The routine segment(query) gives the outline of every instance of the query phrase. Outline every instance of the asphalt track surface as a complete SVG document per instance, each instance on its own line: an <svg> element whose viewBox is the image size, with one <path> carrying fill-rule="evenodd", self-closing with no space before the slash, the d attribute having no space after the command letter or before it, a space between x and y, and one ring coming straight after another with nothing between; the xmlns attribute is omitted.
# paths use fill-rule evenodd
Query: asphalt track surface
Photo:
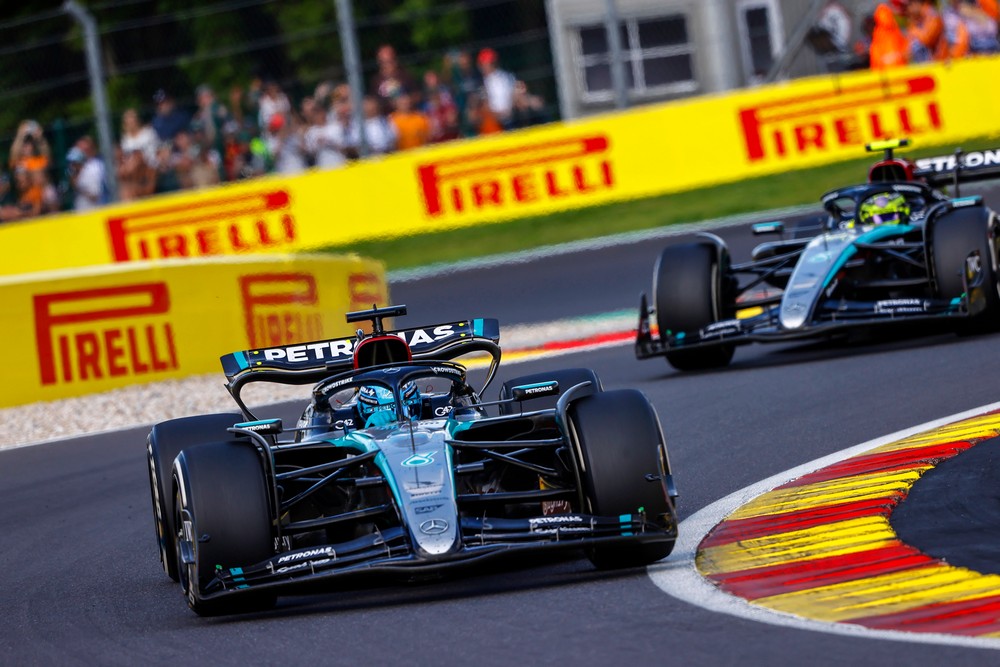
<svg viewBox="0 0 1000 667"><path fill-rule="evenodd" d="M5 612L0 638L2 664L379 664L502 664L871 665L904 664L993 665L1000 656L993 650L830 635L716 614L664 595L641 569L612 573L594 571L584 558L528 563L522 568L492 569L454 580L375 587L355 586L317 596L283 598L273 613L201 620L187 609L177 587L162 574L155 553L144 452L145 428L0 452L0 606ZM500 378L573 365L594 367L608 388L633 386L648 394L662 416L679 490L682 517L758 480L879 436L999 400L1000 336L968 338L933 332L901 339L743 347L728 370L682 376L658 360L636 361L628 345L507 367ZM394 299L410 307L407 323L415 325L472 316L497 316L502 322L525 323L633 308L640 290L648 289L653 262L662 244L648 241L503 268L486 269L401 284L393 289ZM723 231L739 261L754 240L743 228ZM294 419L295 409L283 405L277 415Z"/></svg>

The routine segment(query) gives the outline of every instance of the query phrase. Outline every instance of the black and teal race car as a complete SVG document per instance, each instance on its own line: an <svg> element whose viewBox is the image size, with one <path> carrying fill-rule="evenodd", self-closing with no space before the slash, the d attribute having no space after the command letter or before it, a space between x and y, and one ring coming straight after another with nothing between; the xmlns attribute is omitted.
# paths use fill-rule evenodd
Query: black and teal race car
<svg viewBox="0 0 1000 667"><path fill-rule="evenodd" d="M156 424L147 438L147 458L159 557L166 573L181 584L190 607L199 614L216 614L272 606L279 593L321 592L331 581L353 576L423 580L461 567L536 550L580 550L602 569L644 565L668 556L677 536L676 493L659 418L646 398L634 389L604 390L597 375L589 369L563 369L504 381L497 400L485 401L480 396L495 374L501 357L496 319L473 319L411 329L383 330L383 318L405 315L405 306L348 313L348 322L371 320L371 334L238 352L221 357L229 389L241 412L189 417ZM310 386L302 416L294 427L253 414L241 396L244 386L261 381ZM489 361L482 387L474 389L457 358L476 353Z"/></svg>
<svg viewBox="0 0 1000 667"><path fill-rule="evenodd" d="M981 195L960 196L961 183L1000 177L1000 150L960 153L908 162L891 153L904 142L887 142L868 148L886 151L886 156L873 167L866 183L832 190L822 196L823 213L812 220L813 228L800 224L791 230L781 221L754 224L754 234L780 234L780 240L762 243L752 250L750 262L732 263L726 243L716 235L703 233L693 242L670 245L661 252L653 272L652 304L642 294L635 352L639 359L662 356L679 371L723 367L731 361L736 346L749 343L821 337L853 329L920 320L951 321L959 332L988 332L1000 327L1000 286L997 279L1000 254L1000 217L985 204ZM952 195L942 189L950 184Z"/></svg>

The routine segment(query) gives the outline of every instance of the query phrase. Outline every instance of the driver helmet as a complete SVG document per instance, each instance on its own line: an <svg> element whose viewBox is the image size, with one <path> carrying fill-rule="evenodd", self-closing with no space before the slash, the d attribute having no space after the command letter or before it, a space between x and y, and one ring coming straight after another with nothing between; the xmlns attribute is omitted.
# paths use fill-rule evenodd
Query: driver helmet
<svg viewBox="0 0 1000 667"><path fill-rule="evenodd" d="M857 218L860 225L865 226L888 224L908 224L911 208L901 193L887 192L876 194L868 198L859 206Z"/></svg>
<svg viewBox="0 0 1000 667"><path fill-rule="evenodd" d="M365 427L372 425L384 425L390 422L396 421L396 407L393 392L387 388L375 385L365 385L360 388L358 394L358 409L365 422ZM404 407L403 414L411 420L419 419L421 411L421 396L415 385L410 381L399 387Z"/></svg>

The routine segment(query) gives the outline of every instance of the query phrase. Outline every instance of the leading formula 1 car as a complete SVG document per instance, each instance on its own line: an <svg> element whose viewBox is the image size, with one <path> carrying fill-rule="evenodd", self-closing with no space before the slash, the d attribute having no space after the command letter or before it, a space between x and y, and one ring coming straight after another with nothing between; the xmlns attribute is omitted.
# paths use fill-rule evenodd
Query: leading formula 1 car
<svg viewBox="0 0 1000 667"><path fill-rule="evenodd" d="M313 592L324 582L354 575L422 578L486 560L534 550L582 549L598 568L641 566L668 556L677 534L674 485L660 423L650 402L636 389L604 391L595 372L584 368L524 376L503 383L496 401L484 401L468 381L466 368L453 359L474 351L491 357L483 388L492 381L500 360L499 327L495 319L466 320L422 328L384 331L383 318L404 315L405 305L347 313L348 322L371 320L372 334L240 352L221 357L229 390L242 412L191 417L156 424L147 438L147 454L157 542L163 570L182 586L190 608L202 615L273 606L278 592ZM312 385L310 399L294 429L250 413L240 391L254 381Z"/></svg>
<svg viewBox="0 0 1000 667"><path fill-rule="evenodd" d="M732 263L724 240L704 232L697 241L666 246L654 267L652 305L642 294L635 354L640 359L664 355L671 366L683 371L727 366L739 344L829 336L852 329L916 320L948 320L961 333L993 331L1000 325L1000 292L998 270L1000 220L979 195L959 197L960 183L1000 177L1000 150L960 153L910 162L893 156L892 150L906 143L899 141L868 146L869 150L885 150L887 155L870 169L868 183L831 190L821 198L825 210L815 230L797 226L787 239L782 221L754 224L754 234L779 233L783 238L755 246L747 263ZM947 196L940 187L951 183L955 196ZM657 331L653 333L650 318L655 316Z"/></svg>

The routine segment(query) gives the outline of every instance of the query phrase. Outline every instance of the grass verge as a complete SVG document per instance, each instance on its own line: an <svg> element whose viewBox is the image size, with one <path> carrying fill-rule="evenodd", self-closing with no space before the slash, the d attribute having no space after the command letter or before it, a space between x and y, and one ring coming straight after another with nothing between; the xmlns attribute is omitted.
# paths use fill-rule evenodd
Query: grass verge
<svg viewBox="0 0 1000 667"><path fill-rule="evenodd" d="M330 252L353 252L383 260L389 270L411 268L433 263L448 262L501 253L512 252L583 239L751 212L815 203L824 192L842 186L863 181L875 156L869 155L858 159L678 193L628 201L448 231L391 239L375 239L350 245L322 248ZM944 154L952 150L951 146L937 146L901 153L911 159ZM968 150L997 147L997 138L967 141L962 145Z"/></svg>

